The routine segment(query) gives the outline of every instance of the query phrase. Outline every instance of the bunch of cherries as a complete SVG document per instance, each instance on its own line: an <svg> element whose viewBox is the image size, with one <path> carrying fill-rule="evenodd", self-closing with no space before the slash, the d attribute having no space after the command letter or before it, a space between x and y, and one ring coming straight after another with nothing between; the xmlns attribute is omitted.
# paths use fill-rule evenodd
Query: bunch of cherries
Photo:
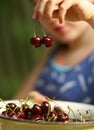
<svg viewBox="0 0 94 130"><path fill-rule="evenodd" d="M38 122L40 121L44 122L43 121L47 122L51 121L56 122L54 121L61 122L66 122L70 119L69 118L68 114L64 112L64 111L59 108L61 107L55 106L54 106L53 110L51 110L51 106L49 102L47 101L45 101L40 104L34 103L31 108L27 103L22 104L20 107L18 106L14 103L7 103L6 108L7 109L0 114L3 116L9 118L23 120L29 120Z"/></svg>
<svg viewBox="0 0 94 130"><path fill-rule="evenodd" d="M45 47L51 47L53 42L52 38L49 36L45 36L42 38L38 36L34 36L36 37L32 37L30 40L31 45L32 45L36 48L40 47L41 45L45 45Z"/></svg>

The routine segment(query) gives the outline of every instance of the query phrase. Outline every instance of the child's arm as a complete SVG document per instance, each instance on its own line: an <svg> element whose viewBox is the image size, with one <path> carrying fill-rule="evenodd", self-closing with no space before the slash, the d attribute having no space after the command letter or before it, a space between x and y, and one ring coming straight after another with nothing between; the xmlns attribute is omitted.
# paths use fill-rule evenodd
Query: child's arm
<svg viewBox="0 0 94 130"><path fill-rule="evenodd" d="M47 49L44 55L41 59L40 62L39 61L31 74L30 72L30 74L23 84L17 94L16 92L16 95L14 95L13 99L25 99L27 96L31 98L37 100L35 101L41 102L42 100L46 100L45 96L41 95L40 93L35 91L34 89L34 85L39 74L43 67L43 66L45 63L48 57L50 52L51 52L53 48L52 48L48 50Z"/></svg>

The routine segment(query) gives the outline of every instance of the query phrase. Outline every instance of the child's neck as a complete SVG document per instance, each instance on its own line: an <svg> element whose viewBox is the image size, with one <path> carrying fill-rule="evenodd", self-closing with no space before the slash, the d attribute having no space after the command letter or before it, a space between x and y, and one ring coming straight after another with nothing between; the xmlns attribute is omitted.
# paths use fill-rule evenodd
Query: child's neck
<svg viewBox="0 0 94 130"><path fill-rule="evenodd" d="M91 37L90 35L90 37L82 39L80 38L82 40L78 40L73 43L68 44L68 48L64 49L59 49L62 50L58 52L55 59L56 59L57 62L59 58L59 64L70 66L71 66L71 67L76 65L77 64L78 64L83 60L91 53L94 51L94 36Z"/></svg>

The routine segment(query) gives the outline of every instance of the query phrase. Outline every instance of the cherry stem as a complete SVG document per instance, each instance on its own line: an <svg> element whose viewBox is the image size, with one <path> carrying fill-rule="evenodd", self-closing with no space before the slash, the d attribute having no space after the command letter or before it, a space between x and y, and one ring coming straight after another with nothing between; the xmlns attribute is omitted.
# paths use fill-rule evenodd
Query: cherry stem
<svg viewBox="0 0 94 130"><path fill-rule="evenodd" d="M85 116L80 113L78 109L78 111L82 122L85 122Z"/></svg>
<svg viewBox="0 0 94 130"><path fill-rule="evenodd" d="M74 116L74 120L75 118L77 123L77 119L76 116L74 112L70 107L69 105L68 107L69 111L68 114L69 116L70 112L72 112Z"/></svg>
<svg viewBox="0 0 94 130"><path fill-rule="evenodd" d="M0 102L3 102L6 106L6 104L4 100L0 98Z"/></svg>
<svg viewBox="0 0 94 130"><path fill-rule="evenodd" d="M36 37L35 28L35 24L33 20L33 29L34 37Z"/></svg>
<svg viewBox="0 0 94 130"><path fill-rule="evenodd" d="M43 31L44 36L47 36L43 28L41 26L42 33Z"/></svg>
<svg viewBox="0 0 94 130"><path fill-rule="evenodd" d="M34 37L36 37L35 28L34 29Z"/></svg>
<svg viewBox="0 0 94 130"><path fill-rule="evenodd" d="M0 97L0 102L3 101Z"/></svg>
<svg viewBox="0 0 94 130"><path fill-rule="evenodd" d="M90 114L91 119L92 121L94 117L91 110L87 110L86 113L87 118Z"/></svg>
<svg viewBox="0 0 94 130"><path fill-rule="evenodd" d="M47 35L44 30L42 26L41 25L42 34L43 32L44 36L48 36Z"/></svg>

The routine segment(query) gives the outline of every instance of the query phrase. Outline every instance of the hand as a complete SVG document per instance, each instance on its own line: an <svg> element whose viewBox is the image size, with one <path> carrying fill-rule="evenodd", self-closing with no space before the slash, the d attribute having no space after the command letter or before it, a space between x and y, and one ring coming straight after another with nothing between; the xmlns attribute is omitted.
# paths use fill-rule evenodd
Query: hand
<svg viewBox="0 0 94 130"><path fill-rule="evenodd" d="M58 18L60 23L61 23L65 20L69 20L73 21L77 20L75 21L82 20L87 21L93 17L94 17L94 5L90 2L94 2L94 0L38 0L34 9L33 15L32 18L42 20L42 19L46 19L50 21L51 20L55 18Z"/></svg>
<svg viewBox="0 0 94 130"><path fill-rule="evenodd" d="M44 101L47 101L47 97L43 95L36 91L31 91L29 94L29 98L30 98L40 103Z"/></svg>

